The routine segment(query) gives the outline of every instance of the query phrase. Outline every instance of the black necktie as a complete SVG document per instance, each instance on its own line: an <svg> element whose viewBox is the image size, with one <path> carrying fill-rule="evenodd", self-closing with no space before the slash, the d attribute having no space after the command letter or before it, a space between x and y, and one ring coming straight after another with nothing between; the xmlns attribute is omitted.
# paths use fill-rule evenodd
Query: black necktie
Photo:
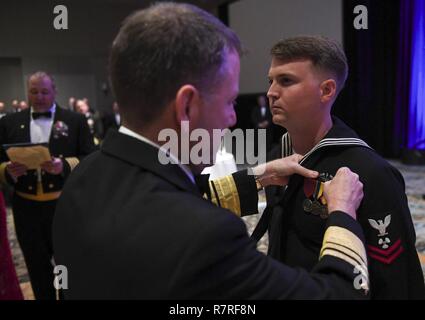
<svg viewBox="0 0 425 320"><path fill-rule="evenodd" d="M32 114L32 118L35 120L42 117L49 118L51 118L52 114L51 111L46 111L48 112L33 112Z"/></svg>

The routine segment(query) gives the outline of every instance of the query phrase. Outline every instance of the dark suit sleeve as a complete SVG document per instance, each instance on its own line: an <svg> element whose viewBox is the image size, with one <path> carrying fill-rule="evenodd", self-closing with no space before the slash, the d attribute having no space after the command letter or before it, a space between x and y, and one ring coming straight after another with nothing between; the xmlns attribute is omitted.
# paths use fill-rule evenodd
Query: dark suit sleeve
<svg viewBox="0 0 425 320"><path fill-rule="evenodd" d="M199 229L199 233L194 235L187 253L184 258L185 262L175 268L180 271L176 278L185 283L177 283L176 288L186 287L188 296L194 296L204 299L216 298L221 299L362 299L367 298L368 278L367 268L364 262L366 256L361 229L357 222L343 212L332 213L328 221L328 227L324 240L319 262L311 273L301 269L288 267L257 251L254 243L247 237L246 229L241 221L232 215L222 215L221 222L208 227ZM186 278L198 274L209 281L203 281Z"/></svg>
<svg viewBox="0 0 425 320"><path fill-rule="evenodd" d="M70 173L78 164L83 158L91 153L95 150L94 141L85 117L81 115L78 115L78 136L76 137L78 146L77 151L77 155L63 159L64 166L63 173L65 179Z"/></svg>

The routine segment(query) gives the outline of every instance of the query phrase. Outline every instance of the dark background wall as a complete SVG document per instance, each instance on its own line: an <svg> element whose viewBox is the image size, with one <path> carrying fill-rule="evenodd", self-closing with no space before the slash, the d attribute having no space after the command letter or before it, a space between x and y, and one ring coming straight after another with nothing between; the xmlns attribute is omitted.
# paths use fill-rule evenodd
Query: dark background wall
<svg viewBox="0 0 425 320"><path fill-rule="evenodd" d="M342 42L343 38L343 19L342 0L269 0L265 1L257 0L242 0L229 4L229 25L240 37L248 52L241 58L241 71L240 90L241 94L248 94L267 90L268 83L267 74L270 62L270 57L269 53L271 46L279 40L287 37L306 34L323 35Z"/></svg>
<svg viewBox="0 0 425 320"><path fill-rule="evenodd" d="M110 91L106 94L101 90L107 82L107 59L109 47L124 17L135 10L147 6L150 1L134 0L65 0L61 1L45 0L32 1L28 0L2 0L0 12L0 100L9 104L13 98L25 99L25 78L34 71L42 69L54 74L58 88L58 102L64 106L70 96L87 97L94 108L100 110L109 108L113 99ZM218 15L239 33L249 53L242 59L241 93L251 93L260 92L266 89L266 74L268 63L268 50L271 43L278 38L299 32L308 33L324 33L340 39L342 34L341 23L341 0L312 0L301 0L296 2L289 0L270 0L266 1L250 0L233 1L217 0L190 1L201 6ZM53 8L59 4L64 4L68 9L69 30L55 30L53 26L54 17ZM302 13L304 18L288 19ZM229 3L228 9L222 5ZM300 19L309 23L299 23Z"/></svg>

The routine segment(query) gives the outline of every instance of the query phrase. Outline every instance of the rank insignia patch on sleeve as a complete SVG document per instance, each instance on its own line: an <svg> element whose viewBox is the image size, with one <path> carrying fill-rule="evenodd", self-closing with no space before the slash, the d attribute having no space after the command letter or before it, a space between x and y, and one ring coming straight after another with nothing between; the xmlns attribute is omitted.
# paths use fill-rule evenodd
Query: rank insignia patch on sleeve
<svg viewBox="0 0 425 320"><path fill-rule="evenodd" d="M400 238L394 242L391 239L389 234L387 230L391 222L391 215L387 215L383 220L379 220L367 219L371 227L377 230L377 246L368 244L367 246L368 252L369 257L376 260L386 264L391 264L404 250L401 244L401 238Z"/></svg>

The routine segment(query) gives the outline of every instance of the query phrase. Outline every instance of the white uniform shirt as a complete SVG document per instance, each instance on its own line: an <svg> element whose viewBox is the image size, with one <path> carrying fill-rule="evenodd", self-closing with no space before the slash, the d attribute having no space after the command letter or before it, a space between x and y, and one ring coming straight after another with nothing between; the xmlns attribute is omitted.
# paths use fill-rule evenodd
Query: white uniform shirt
<svg viewBox="0 0 425 320"><path fill-rule="evenodd" d="M35 120L32 118L32 114L34 111L32 107L31 108L30 131L31 143L48 143L50 138L51 131L53 123L54 115L56 108L56 104L53 105L49 110L52 114L51 118L41 117Z"/></svg>

